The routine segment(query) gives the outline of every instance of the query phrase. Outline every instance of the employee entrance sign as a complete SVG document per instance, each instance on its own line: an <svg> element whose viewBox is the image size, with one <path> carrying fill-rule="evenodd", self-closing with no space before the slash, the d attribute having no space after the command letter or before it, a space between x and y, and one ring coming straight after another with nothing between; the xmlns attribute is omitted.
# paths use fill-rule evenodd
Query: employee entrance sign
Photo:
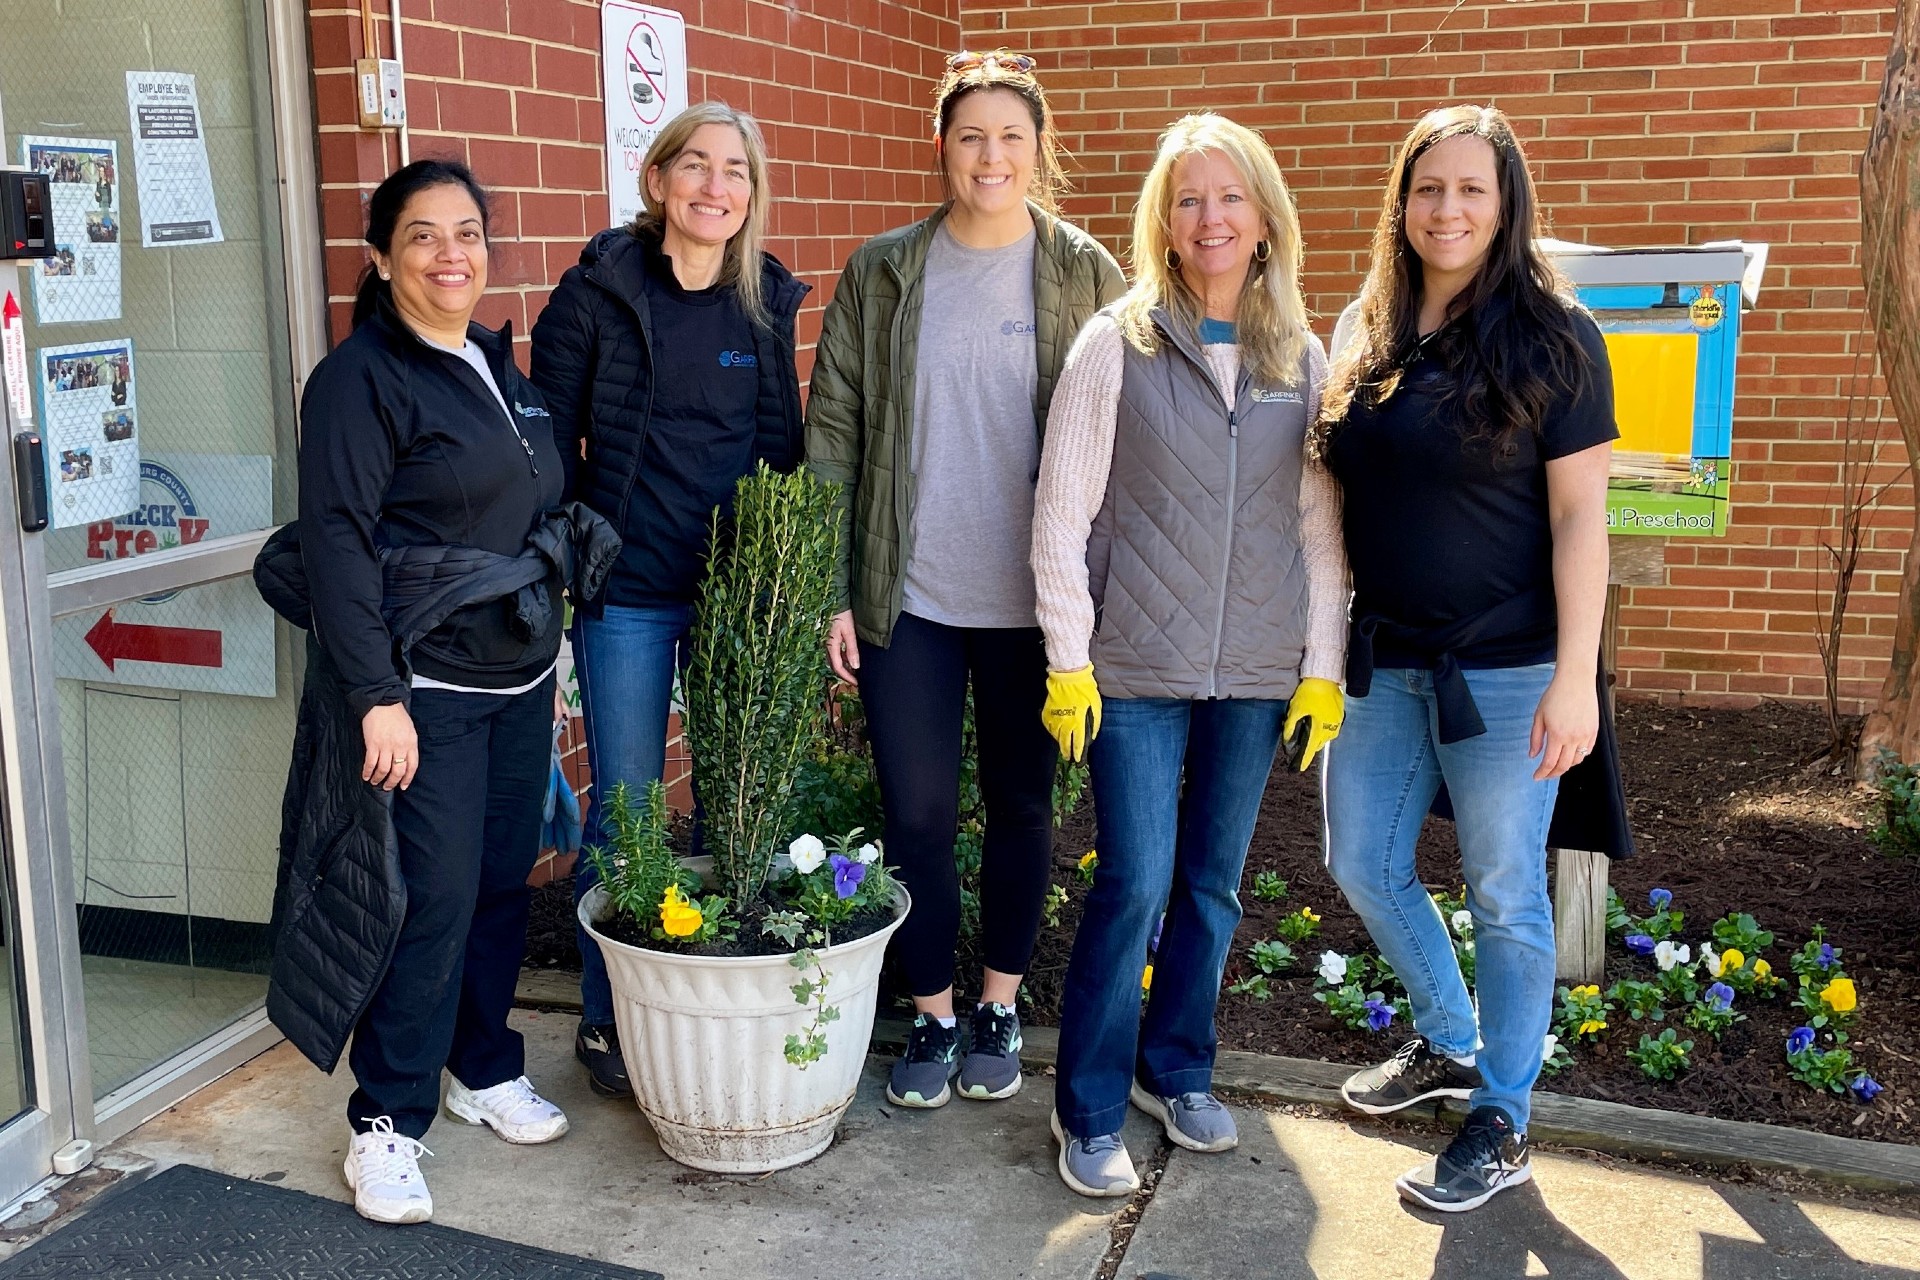
<svg viewBox="0 0 1920 1280"><path fill-rule="evenodd" d="M685 28L682 16L674 11L617 0L606 0L602 9L603 102L606 128L607 186L612 226L629 222L642 210L642 161L664 124L688 106Z"/></svg>

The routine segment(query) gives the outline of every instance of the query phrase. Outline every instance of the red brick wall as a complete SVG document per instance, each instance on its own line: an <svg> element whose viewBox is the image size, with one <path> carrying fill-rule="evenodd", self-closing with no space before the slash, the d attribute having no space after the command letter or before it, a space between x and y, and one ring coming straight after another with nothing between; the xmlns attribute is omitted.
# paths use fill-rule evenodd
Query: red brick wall
<svg viewBox="0 0 1920 1280"><path fill-rule="evenodd" d="M933 83L957 40L958 0L921 4L860 0L803 9L764 0L684 0L673 7L686 18L691 102L717 96L754 113L766 129L775 202L770 249L815 288L801 317L804 376L822 312L842 261L864 239L921 214L938 191L929 173L928 121ZM599 6L591 0L402 0L412 158L449 154L467 160L496 197L490 287L478 318L493 325L510 318L523 342L553 283L607 220L599 59ZM310 7L328 281L335 338L345 333L353 286L362 267L363 196L398 162L395 135L359 130L354 123L353 59L360 54L359 9L316 0ZM379 51L391 52L384 3L376 3Z"/></svg>
<svg viewBox="0 0 1920 1280"><path fill-rule="evenodd" d="M1746 318L1735 412L1732 528L1724 539L1673 540L1664 585L1628 588L1623 601L1620 656L1627 688L1715 700L1820 696L1823 686L1812 636L1815 576L1830 531L1848 387L1874 385L1858 273L1857 166L1893 24L1886 0L1467 0L1183 0L1173 3L969 0L962 27L975 48L1003 42L1036 54L1078 170L1071 213L1119 250L1157 132L1180 113L1212 107L1266 133L1296 194L1307 238L1308 294L1324 337L1360 279L1390 153L1419 113L1455 101L1493 102L1509 112L1525 140L1555 236L1613 245L1690 244L1737 236L1773 244L1759 307ZM1894 491L1857 578L1842 689L1849 699L1872 697L1885 670L1899 569L1912 518L1907 487ZM1888 459L1904 457L1890 428Z"/></svg>

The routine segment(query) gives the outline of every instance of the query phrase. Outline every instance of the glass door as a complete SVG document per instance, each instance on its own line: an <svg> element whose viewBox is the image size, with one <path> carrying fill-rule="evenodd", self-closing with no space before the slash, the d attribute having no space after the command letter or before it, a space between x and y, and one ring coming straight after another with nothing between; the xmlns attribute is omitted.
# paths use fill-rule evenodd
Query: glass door
<svg viewBox="0 0 1920 1280"><path fill-rule="evenodd" d="M42 749L53 764L45 819L56 904L22 914L66 938L59 980L74 1009L58 1043L80 1128L108 1140L275 1039L263 1012L280 813L299 691L296 635L259 600L247 575L265 535L294 513L295 408L300 383L324 348L310 72L303 18L292 7L247 0L144 0L78 9L55 0L30 0L0 51L0 161L45 173L52 184L57 255L16 268L25 406L44 442L50 526L40 533L0 532L21 540ZM75 74L73 50L86 49L85 75Z"/></svg>

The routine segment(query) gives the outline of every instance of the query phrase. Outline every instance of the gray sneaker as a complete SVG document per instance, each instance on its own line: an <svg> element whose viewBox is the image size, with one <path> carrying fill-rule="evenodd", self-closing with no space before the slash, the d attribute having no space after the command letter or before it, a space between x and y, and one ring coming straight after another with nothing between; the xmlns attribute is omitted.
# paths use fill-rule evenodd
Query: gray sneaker
<svg viewBox="0 0 1920 1280"><path fill-rule="evenodd" d="M888 1099L899 1106L930 1109L944 1106L951 1098L950 1080L955 1073L958 1054L959 1033L957 1027L944 1027L931 1014L916 1014L903 1055L893 1066L886 1091Z"/></svg>
<svg viewBox="0 0 1920 1280"><path fill-rule="evenodd" d="M1135 1107L1161 1121L1168 1137L1179 1146L1197 1152L1220 1152L1237 1147L1237 1128L1229 1112L1210 1092L1192 1092L1166 1097L1153 1094L1136 1081L1130 1089L1130 1101Z"/></svg>
<svg viewBox="0 0 1920 1280"><path fill-rule="evenodd" d="M1068 1136L1055 1112L1051 1118L1052 1133L1061 1146L1057 1169L1062 1179L1071 1190L1088 1197L1117 1197L1131 1195L1140 1188L1140 1180L1119 1134L1100 1135L1084 1139Z"/></svg>
<svg viewBox="0 0 1920 1280"><path fill-rule="evenodd" d="M961 1064L957 1086L961 1095L975 1100L996 1100L1008 1098L1019 1092L1022 1086L1019 1053L1022 1046L1021 1025L1016 1011L996 1002L978 1006L972 1018L969 1050Z"/></svg>

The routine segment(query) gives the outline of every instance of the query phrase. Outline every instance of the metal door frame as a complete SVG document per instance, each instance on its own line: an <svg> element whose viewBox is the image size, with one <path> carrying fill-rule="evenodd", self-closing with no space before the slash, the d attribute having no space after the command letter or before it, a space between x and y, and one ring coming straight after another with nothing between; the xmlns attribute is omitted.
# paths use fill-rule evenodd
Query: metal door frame
<svg viewBox="0 0 1920 1280"><path fill-rule="evenodd" d="M246 574L271 529L217 539L177 550L63 573L49 584L41 537L21 530L9 443L19 424L0 396L5 435L0 481L0 822L4 822L4 863L17 890L19 952L31 1109L0 1128L0 1206L49 1175L52 1153L76 1137L108 1142L280 1040L262 1010L248 1015L98 1100L94 1099L87 1038L66 790L52 652L52 621L65 614ZM293 400L296 406L307 375L327 349L327 317L311 63L304 9L280 0L267 0L256 37L263 38L279 208ZM0 297L9 289L24 302L24 271L0 261Z"/></svg>

